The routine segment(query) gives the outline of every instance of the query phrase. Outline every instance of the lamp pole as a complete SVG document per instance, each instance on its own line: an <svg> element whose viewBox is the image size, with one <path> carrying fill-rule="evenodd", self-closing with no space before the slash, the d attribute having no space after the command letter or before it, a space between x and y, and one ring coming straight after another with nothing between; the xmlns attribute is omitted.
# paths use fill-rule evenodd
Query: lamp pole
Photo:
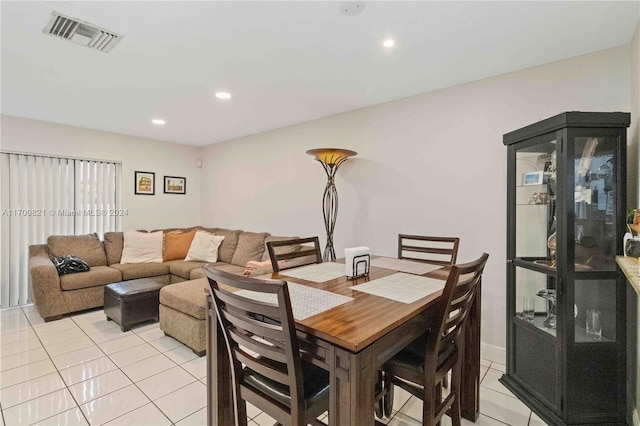
<svg viewBox="0 0 640 426"><path fill-rule="evenodd" d="M356 151L334 148L321 148L307 151L307 154L315 156L315 159L320 162L327 175L327 183L325 187L323 198L323 212L325 228L327 236L327 240L323 255L323 261L332 261L336 259L333 238L338 209L338 195L335 183L335 175L339 167L348 157L357 155Z"/></svg>

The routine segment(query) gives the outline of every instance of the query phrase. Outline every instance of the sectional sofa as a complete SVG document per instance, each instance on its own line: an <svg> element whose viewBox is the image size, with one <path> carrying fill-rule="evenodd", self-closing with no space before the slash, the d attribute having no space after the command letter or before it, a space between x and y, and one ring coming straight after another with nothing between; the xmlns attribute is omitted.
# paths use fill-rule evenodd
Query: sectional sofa
<svg viewBox="0 0 640 426"><path fill-rule="evenodd" d="M125 235L121 232L106 232L102 241L97 234L73 236L50 236L45 244L29 246L28 266L33 298L39 313L46 321L60 319L64 314L103 306L104 287L111 283L142 278L149 278L165 285L160 292L160 326L166 334L175 337L201 355L205 349L205 313L206 298L205 289L208 285L202 269L206 262L178 260L146 263L121 263ZM266 232L259 233L219 228L198 227L162 229L164 233L191 232L194 228L225 237L218 249L218 260L214 266L232 273L242 274L248 261L265 261L269 259L266 242L287 239L295 237L275 237ZM78 256L90 266L90 271L59 276L51 258L68 255ZM255 276L272 273L271 266L254 270L251 275ZM289 248L293 251L300 248Z"/></svg>

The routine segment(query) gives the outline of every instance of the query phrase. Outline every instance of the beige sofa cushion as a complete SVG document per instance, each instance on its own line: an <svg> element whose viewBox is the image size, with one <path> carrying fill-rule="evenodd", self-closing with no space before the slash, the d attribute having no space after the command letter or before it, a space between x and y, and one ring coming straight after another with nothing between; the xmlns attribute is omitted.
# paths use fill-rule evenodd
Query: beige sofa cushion
<svg viewBox="0 0 640 426"><path fill-rule="evenodd" d="M123 248L124 240L124 232L106 232L104 235L104 246L107 258L107 264L110 265L120 263Z"/></svg>
<svg viewBox="0 0 640 426"><path fill-rule="evenodd" d="M206 277L202 268L196 268L198 269L193 269L190 273L189 279L192 280L197 279L206 278Z"/></svg>
<svg viewBox="0 0 640 426"><path fill-rule="evenodd" d="M244 267L248 261L258 261L261 259L265 249L265 240L271 234L265 233L244 232L240 234L237 247L232 259L231 264Z"/></svg>
<svg viewBox="0 0 640 426"><path fill-rule="evenodd" d="M300 238L298 237L287 237L273 236L269 236L265 241L264 253L261 260L264 261L270 261L270 258L268 250L266 246L266 243L274 241L283 241ZM301 250L301 245L295 245L291 246L276 247L276 254L284 254L293 253Z"/></svg>
<svg viewBox="0 0 640 426"><path fill-rule="evenodd" d="M191 271L195 269L200 269L206 264L205 262L191 261L176 260L163 263L169 268L169 272L174 275L179 276L189 281Z"/></svg>
<svg viewBox="0 0 640 426"><path fill-rule="evenodd" d="M118 263L110 265L110 267L119 270L122 274L122 280L128 280L166 275L169 275L169 267L162 263L150 263L128 264L122 264Z"/></svg>
<svg viewBox="0 0 640 426"><path fill-rule="evenodd" d="M103 244L96 233L85 235L75 235L49 236L47 240L50 255L53 257L61 257L71 255L78 257L87 263L90 267L103 266L107 266L107 258Z"/></svg>
<svg viewBox="0 0 640 426"><path fill-rule="evenodd" d="M218 263L211 265L214 267L227 272L238 275L243 275L245 268L244 266L233 265L231 264L218 262ZM192 271L190 275L190 279L196 279L200 278L205 277L204 270L200 268Z"/></svg>
<svg viewBox="0 0 640 426"><path fill-rule="evenodd" d="M237 247L238 243L239 237L242 232L241 230L232 230L217 228L215 232L216 235L220 235L225 237L220 246L218 250L218 261L229 263L231 263L232 259Z"/></svg>
<svg viewBox="0 0 640 426"><path fill-rule="evenodd" d="M122 275L120 271L107 266L92 266L90 271L60 276L60 286L62 290L74 290L92 287L102 286L110 283L122 281Z"/></svg>
<svg viewBox="0 0 640 426"><path fill-rule="evenodd" d="M167 306L201 320L206 319L206 296L205 289L208 288L208 282L205 278L172 284L164 287L160 290L160 304Z"/></svg>

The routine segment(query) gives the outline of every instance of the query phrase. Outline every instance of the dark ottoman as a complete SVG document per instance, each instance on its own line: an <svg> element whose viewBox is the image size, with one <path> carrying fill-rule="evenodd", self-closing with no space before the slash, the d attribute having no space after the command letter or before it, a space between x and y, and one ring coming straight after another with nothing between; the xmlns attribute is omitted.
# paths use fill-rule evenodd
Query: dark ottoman
<svg viewBox="0 0 640 426"><path fill-rule="evenodd" d="M164 286L148 278L130 280L106 285L104 292L104 311L108 320L112 320L119 324L123 332L129 330L131 325L150 320L158 320L159 313L159 291Z"/></svg>

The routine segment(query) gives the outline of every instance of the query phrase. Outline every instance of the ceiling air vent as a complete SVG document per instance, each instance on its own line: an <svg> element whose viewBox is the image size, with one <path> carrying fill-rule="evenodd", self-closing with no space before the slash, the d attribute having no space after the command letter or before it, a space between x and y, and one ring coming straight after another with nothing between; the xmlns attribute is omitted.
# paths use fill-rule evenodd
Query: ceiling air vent
<svg viewBox="0 0 640 426"><path fill-rule="evenodd" d="M90 23L73 18L67 17L59 13L54 11L49 22L43 30L44 33L67 40L80 45L104 52L108 52L119 43L123 36L107 30L98 27Z"/></svg>

